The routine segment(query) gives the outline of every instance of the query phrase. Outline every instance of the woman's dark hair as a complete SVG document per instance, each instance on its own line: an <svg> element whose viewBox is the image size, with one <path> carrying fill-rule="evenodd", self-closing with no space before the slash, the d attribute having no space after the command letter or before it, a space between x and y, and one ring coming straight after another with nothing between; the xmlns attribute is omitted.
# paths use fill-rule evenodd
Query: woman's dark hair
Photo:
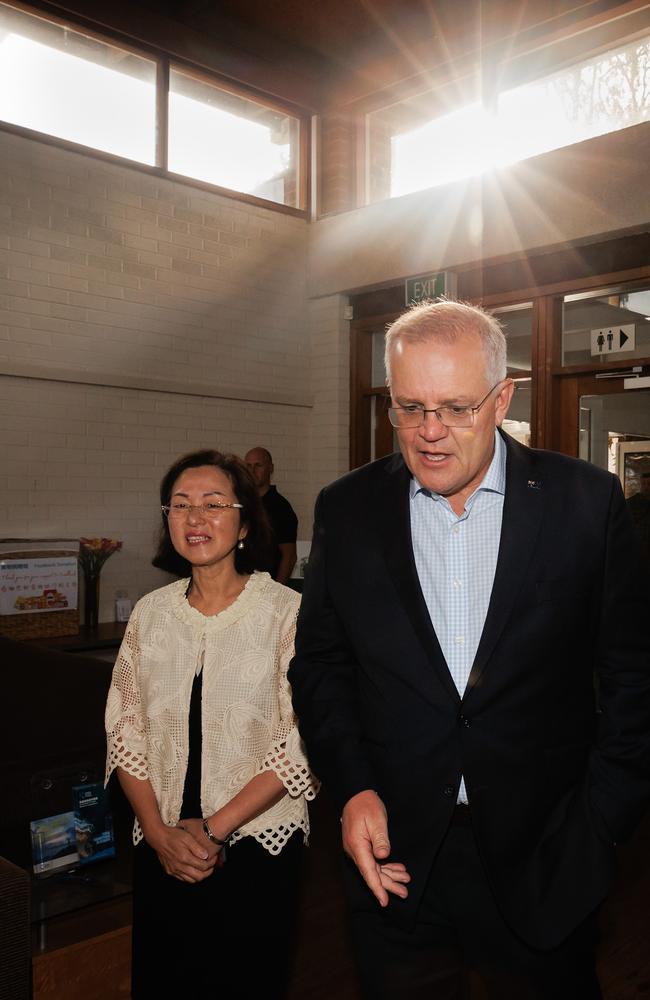
<svg viewBox="0 0 650 1000"><path fill-rule="evenodd" d="M271 543L269 523L253 479L243 460L233 454L224 454L215 450L201 450L184 455L173 464L162 479L160 487L160 506L169 506L173 487L181 474L187 469L205 466L211 466L222 471L231 482L237 501L243 505L240 522L248 528L243 549L234 548L234 562L236 571L240 574L248 574L257 569L268 569L271 564L270 551ZM171 540L167 518L161 511L162 520L157 549L151 565L182 577L190 576L192 568L190 563L177 553Z"/></svg>

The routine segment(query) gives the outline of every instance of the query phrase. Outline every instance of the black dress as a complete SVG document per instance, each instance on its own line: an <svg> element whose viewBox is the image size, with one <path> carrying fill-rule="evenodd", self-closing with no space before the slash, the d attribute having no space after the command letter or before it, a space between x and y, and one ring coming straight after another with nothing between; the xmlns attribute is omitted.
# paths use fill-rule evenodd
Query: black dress
<svg viewBox="0 0 650 1000"><path fill-rule="evenodd" d="M207 998L228 996L242 1000L257 997L279 1000L285 995L298 906L298 896L303 834L296 830L279 854L273 856L252 837L245 837L228 849L226 863L201 883L185 883L165 873L155 852L143 841L135 848L134 869L132 970L132 1000L170 997ZM188 766L185 780L181 818L201 817L200 787L201 779L201 673L194 680L190 705Z"/></svg>

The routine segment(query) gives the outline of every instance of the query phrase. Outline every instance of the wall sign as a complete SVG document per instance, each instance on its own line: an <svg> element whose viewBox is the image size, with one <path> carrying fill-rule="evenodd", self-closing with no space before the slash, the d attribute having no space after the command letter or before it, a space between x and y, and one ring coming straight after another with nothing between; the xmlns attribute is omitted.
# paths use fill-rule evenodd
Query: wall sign
<svg viewBox="0 0 650 1000"><path fill-rule="evenodd" d="M58 557L16 558L0 560L0 615L11 615L76 609L78 601L78 562L75 556Z"/></svg>
<svg viewBox="0 0 650 1000"><path fill-rule="evenodd" d="M591 340L591 355L595 356L634 351L635 347L635 324L614 327L595 329L590 330Z"/></svg>
<svg viewBox="0 0 650 1000"><path fill-rule="evenodd" d="M407 306L434 299L444 295L452 298L456 296L457 284L455 273L447 271L425 274L407 278L405 282L405 300Z"/></svg>

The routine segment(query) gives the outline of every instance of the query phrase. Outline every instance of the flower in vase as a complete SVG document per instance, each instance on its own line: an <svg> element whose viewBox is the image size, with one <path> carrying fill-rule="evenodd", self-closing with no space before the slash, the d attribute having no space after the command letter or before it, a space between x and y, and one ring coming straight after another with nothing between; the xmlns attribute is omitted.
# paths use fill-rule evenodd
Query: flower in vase
<svg viewBox="0 0 650 1000"><path fill-rule="evenodd" d="M105 561L115 552L122 548L122 542L119 540L101 537L80 538L79 562L87 579L98 576Z"/></svg>

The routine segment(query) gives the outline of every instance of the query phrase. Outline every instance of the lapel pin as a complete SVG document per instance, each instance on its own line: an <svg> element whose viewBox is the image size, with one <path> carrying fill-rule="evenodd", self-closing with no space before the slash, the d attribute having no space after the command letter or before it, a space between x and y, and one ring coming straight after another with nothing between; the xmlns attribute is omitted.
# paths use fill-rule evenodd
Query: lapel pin
<svg viewBox="0 0 650 1000"><path fill-rule="evenodd" d="M541 481L535 480L527 480L527 488L535 490L539 490L541 487Z"/></svg>

